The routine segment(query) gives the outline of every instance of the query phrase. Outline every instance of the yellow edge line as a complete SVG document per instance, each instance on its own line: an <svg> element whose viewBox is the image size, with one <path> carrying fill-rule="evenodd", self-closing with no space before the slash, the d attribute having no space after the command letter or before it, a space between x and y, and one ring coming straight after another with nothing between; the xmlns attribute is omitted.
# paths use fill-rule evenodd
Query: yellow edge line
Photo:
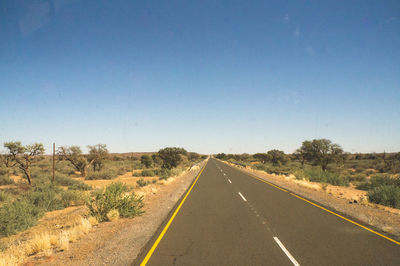
<svg viewBox="0 0 400 266"><path fill-rule="evenodd" d="M285 192L289 192L288 191L273 184L260 178L247 173L244 174L248 174L247 175L254 178L269 185L278 189Z"/></svg>
<svg viewBox="0 0 400 266"><path fill-rule="evenodd" d="M267 184L280 190L288 193L288 191L269 182L262 179L261 178L254 175L246 172L240 169L240 168L236 168L246 175L258 180ZM232 167L231 165L227 164L228 166Z"/></svg>
<svg viewBox="0 0 400 266"><path fill-rule="evenodd" d="M293 193L289 193L292 195L304 201L321 209L338 217L347 221L364 229L368 231L386 239L398 245L400 245L400 242L397 241L386 236L375 231L356 222L342 216L319 205L312 202Z"/></svg>
<svg viewBox="0 0 400 266"><path fill-rule="evenodd" d="M146 265L149 260L157 247L159 243L162 239L172 222L188 196L199 178L206 166L208 162L207 162L201 170L190 188L179 205L170 219L158 237L153 245L140 265L142 266Z"/></svg>
<svg viewBox="0 0 400 266"><path fill-rule="evenodd" d="M239 168L236 169L238 169L245 174L256 179L276 188L288 193L304 201L321 209L336 216L345 220L366 230L370 232L386 239L400 246L400 242L397 241L377 232L354 221L353 221L323 207L297 195L279 187L271 183L251 174L247 173Z"/></svg>

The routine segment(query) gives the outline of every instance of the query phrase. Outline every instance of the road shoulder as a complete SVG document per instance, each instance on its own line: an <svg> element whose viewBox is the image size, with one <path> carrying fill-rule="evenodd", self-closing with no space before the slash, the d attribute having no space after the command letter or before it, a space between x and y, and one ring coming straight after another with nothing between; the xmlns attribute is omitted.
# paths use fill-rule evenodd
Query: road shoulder
<svg viewBox="0 0 400 266"><path fill-rule="evenodd" d="M400 214L399 210L371 203L361 204L359 202L355 203L354 201L333 195L322 189L313 188L312 182L307 186L295 182L291 179L283 176L272 175L262 171L241 167L225 162L223 162L248 174L257 176L262 179L301 196L321 204L331 209L346 215L371 226L388 235L392 238L398 241L400 240Z"/></svg>
<svg viewBox="0 0 400 266"><path fill-rule="evenodd" d="M130 219L121 219L117 222L101 224L87 235L71 247L68 251L56 254L52 259L50 265L127 265L132 264L142 249L155 233L192 182L206 162L204 161L197 167L176 178L167 181L164 185L153 188L150 186L146 187L147 192L144 199L145 206L143 215ZM46 265L51 261L45 261Z"/></svg>

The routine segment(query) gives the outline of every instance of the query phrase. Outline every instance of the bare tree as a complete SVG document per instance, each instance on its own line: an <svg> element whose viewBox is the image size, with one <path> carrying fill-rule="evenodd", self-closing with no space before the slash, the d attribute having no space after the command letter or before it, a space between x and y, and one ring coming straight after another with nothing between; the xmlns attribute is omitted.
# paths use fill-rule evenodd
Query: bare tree
<svg viewBox="0 0 400 266"><path fill-rule="evenodd" d="M96 144L98 145L88 146L89 151L88 160L90 162L92 162L93 170L94 171L98 171L102 169L104 159L106 159L109 153L106 144Z"/></svg>
<svg viewBox="0 0 400 266"><path fill-rule="evenodd" d="M264 153L257 153L253 155L254 158L258 160L262 163L265 164L270 158L270 156L268 154Z"/></svg>
<svg viewBox="0 0 400 266"><path fill-rule="evenodd" d="M85 177L86 175L87 168L93 163L95 159L93 157L93 159L89 161L87 157L85 157L81 150L79 146L72 146L68 147L63 146L59 147L57 153L60 157L61 160L66 160L71 163L76 170L79 171L82 177Z"/></svg>
<svg viewBox="0 0 400 266"><path fill-rule="evenodd" d="M4 147L8 150L7 156L12 159L16 166L17 165L20 170L22 170L29 184L32 183L30 171L30 168L32 164L40 159L40 155L43 155L45 150L42 143L36 143L29 145L24 146L19 142L8 142L4 143Z"/></svg>
<svg viewBox="0 0 400 266"><path fill-rule="evenodd" d="M315 165L320 165L323 171L326 171L328 164L334 162L338 163L344 160L343 153L343 149L337 144L332 143L329 139L315 139L311 141L304 141L298 152L302 154L305 159Z"/></svg>
<svg viewBox="0 0 400 266"><path fill-rule="evenodd" d="M16 163L13 159L13 157L9 154L0 154L0 165L2 165L6 167L8 172L8 177L10 174L10 172L12 168L16 165Z"/></svg>

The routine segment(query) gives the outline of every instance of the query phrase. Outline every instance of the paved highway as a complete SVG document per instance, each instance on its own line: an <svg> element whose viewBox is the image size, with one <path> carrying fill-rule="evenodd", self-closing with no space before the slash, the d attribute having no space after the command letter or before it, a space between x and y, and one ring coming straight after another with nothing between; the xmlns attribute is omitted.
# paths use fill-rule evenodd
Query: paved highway
<svg viewBox="0 0 400 266"><path fill-rule="evenodd" d="M166 224L163 225L138 258L135 264L150 265L400 265L400 245L311 204L285 190L270 185L214 159L210 159L200 175Z"/></svg>

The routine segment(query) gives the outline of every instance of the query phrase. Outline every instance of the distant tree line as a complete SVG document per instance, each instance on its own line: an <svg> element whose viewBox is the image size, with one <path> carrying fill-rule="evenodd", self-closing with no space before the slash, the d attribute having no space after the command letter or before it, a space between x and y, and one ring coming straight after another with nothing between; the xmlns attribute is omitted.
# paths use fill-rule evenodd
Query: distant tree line
<svg viewBox="0 0 400 266"><path fill-rule="evenodd" d="M82 177L86 176L89 167L92 167L94 173L103 169L105 159L110 158L108 149L106 144L88 145L88 154L84 154L79 146L62 146L57 149L57 161L68 161L77 173L78 171ZM18 141L13 142L7 142L3 145L6 151L0 155L0 164L10 170L15 167L19 168L30 185L32 183L31 166L43 158L45 150L42 143L36 143L29 145L23 145ZM144 167L149 168L156 164L165 169L171 169L177 167L183 160L183 154L188 160L193 161L206 158L206 156L193 152L187 152L185 149L176 147L168 147L159 150L158 152L151 155L142 155L140 159L141 163ZM119 160L118 156L113 159Z"/></svg>
<svg viewBox="0 0 400 266"><path fill-rule="evenodd" d="M344 152L341 146L327 139L314 139L304 141L300 147L292 154L286 154L282 151L274 149L270 150L265 153L257 153L252 155L246 154L232 154L218 153L215 157L222 160L228 160L245 161L252 158L264 164L266 163L270 163L275 166L280 166L285 165L291 160L300 162L302 169L306 163L316 166L320 166L323 171L327 171L329 165L333 163L340 165L343 165L346 160L372 160L380 172L387 172L400 173L400 152L388 154L388 153L349 154Z"/></svg>

